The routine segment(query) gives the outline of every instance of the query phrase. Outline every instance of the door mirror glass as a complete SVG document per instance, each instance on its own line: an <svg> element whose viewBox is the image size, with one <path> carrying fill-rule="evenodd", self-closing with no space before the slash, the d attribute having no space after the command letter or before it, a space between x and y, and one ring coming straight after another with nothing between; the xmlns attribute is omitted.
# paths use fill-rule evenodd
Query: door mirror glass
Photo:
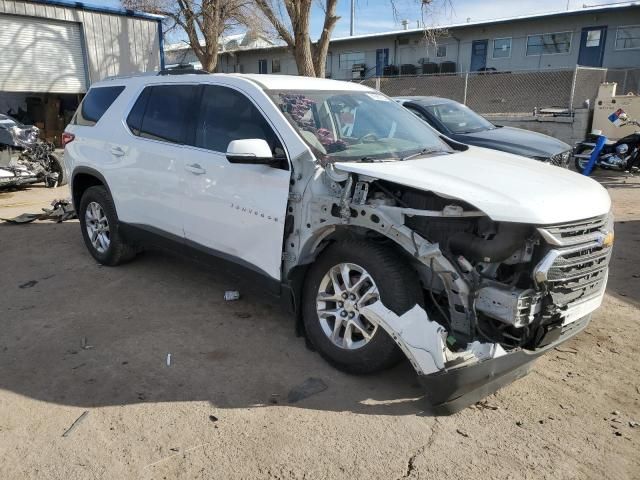
<svg viewBox="0 0 640 480"><path fill-rule="evenodd" d="M274 160L269 144L263 139L257 139L248 139L234 140L230 142L227 148L226 156L230 163L253 164L272 164Z"/></svg>

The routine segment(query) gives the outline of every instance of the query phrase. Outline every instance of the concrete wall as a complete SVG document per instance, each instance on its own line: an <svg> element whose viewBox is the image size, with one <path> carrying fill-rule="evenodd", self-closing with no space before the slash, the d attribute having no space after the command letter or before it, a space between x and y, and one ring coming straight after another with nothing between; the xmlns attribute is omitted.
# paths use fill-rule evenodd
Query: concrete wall
<svg viewBox="0 0 640 480"><path fill-rule="evenodd" d="M121 15L104 13L54 5L41 4L28 1L0 0L0 14L9 14L52 19L80 23L83 31L89 81L94 82L109 76L121 75L160 70L160 43L158 21L154 20Z"/></svg>
<svg viewBox="0 0 640 480"><path fill-rule="evenodd" d="M577 109L573 117L534 116L532 115L494 115L486 116L491 122L499 125L515 127L538 132L557 138L572 146L577 142L584 139L588 131L590 131L591 115L588 109Z"/></svg>

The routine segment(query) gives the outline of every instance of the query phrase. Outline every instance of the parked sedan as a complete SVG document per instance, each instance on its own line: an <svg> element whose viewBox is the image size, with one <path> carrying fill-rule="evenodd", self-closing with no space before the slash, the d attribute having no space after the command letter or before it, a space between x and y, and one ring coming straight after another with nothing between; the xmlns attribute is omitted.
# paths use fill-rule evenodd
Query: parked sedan
<svg viewBox="0 0 640 480"><path fill-rule="evenodd" d="M415 97L395 97L396 101L400 103L441 133L461 143L498 150L531 158L563 167L568 168L571 155L571 146L555 138L539 133L522 129L495 125L466 106L452 100L438 97L417 96Z"/></svg>

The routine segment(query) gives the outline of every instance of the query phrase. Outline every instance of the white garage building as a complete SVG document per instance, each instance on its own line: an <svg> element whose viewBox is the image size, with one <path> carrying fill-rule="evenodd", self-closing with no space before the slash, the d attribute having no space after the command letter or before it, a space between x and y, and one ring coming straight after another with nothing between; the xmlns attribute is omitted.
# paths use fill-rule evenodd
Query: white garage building
<svg viewBox="0 0 640 480"><path fill-rule="evenodd" d="M7 113L25 122L36 124L44 130L47 138L56 140L81 98L92 83L110 76L156 71L163 67L163 58L161 17L133 11L84 4L80 2L61 0L0 0L0 113Z"/></svg>

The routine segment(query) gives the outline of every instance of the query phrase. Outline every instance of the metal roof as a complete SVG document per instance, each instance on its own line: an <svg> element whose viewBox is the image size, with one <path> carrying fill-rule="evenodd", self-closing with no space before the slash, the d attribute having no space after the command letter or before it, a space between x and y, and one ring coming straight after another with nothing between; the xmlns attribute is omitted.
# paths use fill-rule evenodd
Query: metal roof
<svg viewBox="0 0 640 480"><path fill-rule="evenodd" d="M164 17L160 15L151 14L143 12L128 9L104 6L70 0L29 0L33 3L64 7L95 12L139 18L156 21L161 21Z"/></svg>

